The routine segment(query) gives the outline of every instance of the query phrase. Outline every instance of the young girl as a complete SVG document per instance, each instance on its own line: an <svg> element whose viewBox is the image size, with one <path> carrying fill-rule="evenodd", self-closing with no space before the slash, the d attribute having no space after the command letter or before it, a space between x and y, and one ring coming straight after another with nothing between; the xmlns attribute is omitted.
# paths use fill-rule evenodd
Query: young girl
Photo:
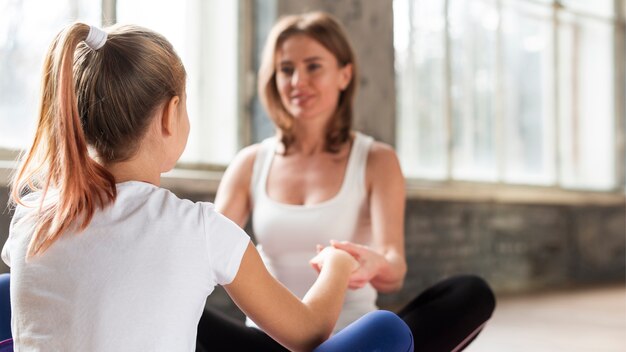
<svg viewBox="0 0 626 352"><path fill-rule="evenodd" d="M56 35L45 59L38 125L32 146L23 159L12 185L12 198L17 205L1 257L11 268L12 329L16 350L87 351L192 351L195 345L196 328L207 297L216 285L223 285L236 303L272 337L289 349L310 350L329 337L339 313L349 276L358 263L345 251L329 248L312 259L314 266L322 268L319 278L301 301L269 275L250 239L238 226L215 212L213 205L182 200L159 186L161 173L172 169L185 147L189 130L185 91L186 71L168 40L150 30L133 26L116 26L105 31L76 22Z"/></svg>

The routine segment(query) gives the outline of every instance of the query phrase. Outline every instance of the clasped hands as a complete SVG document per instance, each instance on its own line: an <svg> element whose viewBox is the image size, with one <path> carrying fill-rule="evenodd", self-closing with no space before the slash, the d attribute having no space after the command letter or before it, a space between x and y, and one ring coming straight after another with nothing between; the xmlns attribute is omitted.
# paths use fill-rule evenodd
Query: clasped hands
<svg viewBox="0 0 626 352"><path fill-rule="evenodd" d="M385 260L384 256L378 253L369 247L347 241L337 241L331 240L329 246L317 245L317 255L309 261L312 267L319 273L323 267L324 259L323 253L325 249L331 247L346 251L355 258L359 265L351 274L348 284L348 288L353 289L360 289L377 276L379 270Z"/></svg>

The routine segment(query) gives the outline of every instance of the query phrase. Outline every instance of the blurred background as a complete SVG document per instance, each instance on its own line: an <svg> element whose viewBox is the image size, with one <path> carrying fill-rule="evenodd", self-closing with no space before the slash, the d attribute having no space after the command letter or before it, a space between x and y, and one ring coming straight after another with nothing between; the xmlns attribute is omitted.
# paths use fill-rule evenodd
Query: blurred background
<svg viewBox="0 0 626 352"><path fill-rule="evenodd" d="M500 299L494 317L468 351L626 351L626 153L624 143L626 135L626 0L96 0L0 0L0 205L8 201L8 183L19 152L28 147L34 130L43 55L59 28L76 20L103 26L119 22L140 24L162 33L174 44L188 71L188 108L192 126L188 147L177 169L164 176L164 185L181 196L197 200L212 200L223 171L238 149L274 134L256 95L256 74L260 53L269 28L280 15L323 9L337 17L345 26L355 48L361 76L356 104L356 128L396 147L407 179L406 244L409 270L404 288L399 293L380 296L379 305L390 310L400 306L426 287L444 277L461 273L475 273L487 279ZM216 291L207 302L243 317L223 291ZM12 211L3 205L0 215L0 242L5 243ZM0 272L9 270L2 262Z"/></svg>

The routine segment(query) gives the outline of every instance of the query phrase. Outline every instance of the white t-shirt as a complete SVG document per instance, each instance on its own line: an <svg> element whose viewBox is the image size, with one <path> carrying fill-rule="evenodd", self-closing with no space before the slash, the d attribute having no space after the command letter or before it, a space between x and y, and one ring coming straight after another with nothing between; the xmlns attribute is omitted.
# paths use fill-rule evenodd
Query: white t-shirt
<svg viewBox="0 0 626 352"><path fill-rule="evenodd" d="M45 252L25 262L27 247L32 235L32 220L20 221L33 209L18 206L12 220L9 237L2 251L2 258L11 268L12 329L17 351L191 351L195 349L197 325L207 297L217 285L228 284L234 279L249 241L248 235L236 225L215 211L212 204L179 199L169 191L144 182L119 183L117 200L102 211L97 211L87 229L79 233L65 233Z"/></svg>

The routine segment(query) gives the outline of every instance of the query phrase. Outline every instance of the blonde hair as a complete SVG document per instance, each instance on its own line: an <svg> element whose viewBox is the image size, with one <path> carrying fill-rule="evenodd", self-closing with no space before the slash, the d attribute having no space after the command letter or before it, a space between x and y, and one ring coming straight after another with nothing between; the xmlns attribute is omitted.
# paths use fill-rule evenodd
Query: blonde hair
<svg viewBox="0 0 626 352"><path fill-rule="evenodd" d="M90 156L90 149L103 164L125 160L133 156L155 110L167 100L184 93L186 74L181 61L168 41L158 33L136 26L117 26L107 29L108 39L102 48L94 51L84 43L91 27L81 23L74 23L61 31L54 39L45 57L37 127L35 137L31 147L22 159L12 183L11 198L15 203L30 207L22 198L28 193L41 192L36 220L35 231L28 248L27 258L43 252L63 233L74 225L79 230L86 229L98 208L103 208L116 199L116 182L114 176ZM55 194L55 201L45 201L50 190Z"/></svg>
<svg viewBox="0 0 626 352"><path fill-rule="evenodd" d="M352 64L352 78L346 89L341 92L336 110L330 124L327 129L325 139L325 150L332 152L337 152L342 144L349 140L353 121L353 106L357 85L357 68L355 55L344 29L335 18L325 12L312 12L299 15L292 15L281 18L273 27L269 34L264 48L259 71L258 90L262 102L270 117L280 132L281 141L285 148L285 154L290 146L296 139L292 131L293 125L293 118L282 104L276 82L276 54L281 45L289 38L295 35L306 35L321 44L335 56L340 67L344 67L348 64Z"/></svg>

